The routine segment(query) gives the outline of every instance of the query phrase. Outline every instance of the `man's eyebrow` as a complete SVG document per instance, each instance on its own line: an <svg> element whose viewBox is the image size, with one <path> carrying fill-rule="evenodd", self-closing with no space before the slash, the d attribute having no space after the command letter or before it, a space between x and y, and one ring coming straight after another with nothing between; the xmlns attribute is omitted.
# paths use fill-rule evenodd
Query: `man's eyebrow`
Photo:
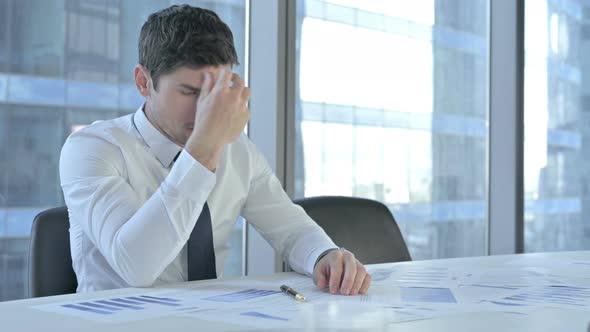
<svg viewBox="0 0 590 332"><path fill-rule="evenodd" d="M177 86L196 92L199 92L201 89L190 85L188 84L182 83Z"/></svg>

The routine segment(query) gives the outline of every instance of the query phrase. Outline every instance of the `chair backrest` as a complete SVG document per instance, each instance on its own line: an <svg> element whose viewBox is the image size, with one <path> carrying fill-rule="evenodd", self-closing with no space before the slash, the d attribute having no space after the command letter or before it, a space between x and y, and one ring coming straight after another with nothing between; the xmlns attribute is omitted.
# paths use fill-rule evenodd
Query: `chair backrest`
<svg viewBox="0 0 590 332"><path fill-rule="evenodd" d="M29 259L29 296L36 297L75 293L77 286L77 280L72 265L69 235L69 219L66 206L43 211L36 216L32 225Z"/></svg>
<svg viewBox="0 0 590 332"><path fill-rule="evenodd" d="M293 202L303 207L307 214L323 228L336 244L354 253L357 258L364 264L371 264L391 262L410 261L411 257L402 235L396 222L389 209L383 204L377 201L362 198L327 196L297 199Z"/></svg>

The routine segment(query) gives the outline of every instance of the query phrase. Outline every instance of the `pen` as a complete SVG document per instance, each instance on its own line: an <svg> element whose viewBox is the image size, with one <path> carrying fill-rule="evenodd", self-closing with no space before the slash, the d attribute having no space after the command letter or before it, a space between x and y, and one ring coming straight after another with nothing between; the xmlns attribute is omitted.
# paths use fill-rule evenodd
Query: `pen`
<svg viewBox="0 0 590 332"><path fill-rule="evenodd" d="M281 285L280 287L281 291L285 292L287 294L292 296L297 300L302 302L306 300L305 297L290 287L286 285Z"/></svg>

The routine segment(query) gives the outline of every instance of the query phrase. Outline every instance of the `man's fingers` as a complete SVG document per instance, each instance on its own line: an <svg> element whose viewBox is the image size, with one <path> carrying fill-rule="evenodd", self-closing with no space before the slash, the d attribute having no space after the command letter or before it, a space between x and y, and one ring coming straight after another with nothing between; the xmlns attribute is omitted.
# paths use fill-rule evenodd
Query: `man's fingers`
<svg viewBox="0 0 590 332"><path fill-rule="evenodd" d="M338 292L341 283L343 271L343 265L342 254L337 255L335 261L331 262L329 268L330 272L329 281L329 285L330 293L335 294Z"/></svg>
<svg viewBox="0 0 590 332"><path fill-rule="evenodd" d="M344 269L344 274L340 290L341 294L345 295L349 295L354 283L357 271L356 259L352 253L348 252L344 252L342 255L343 259Z"/></svg>
<svg viewBox="0 0 590 332"><path fill-rule="evenodd" d="M211 89L212 82L211 75L210 73L204 71L203 76L201 87L200 97L202 97L208 95Z"/></svg>
<svg viewBox="0 0 590 332"><path fill-rule="evenodd" d="M318 279L317 286L320 289L324 289L328 286L327 278L323 275Z"/></svg>
<svg viewBox="0 0 590 332"><path fill-rule="evenodd" d="M229 76L231 77L232 76L227 73L228 70L224 67L219 72L219 74L212 89L217 91L222 90L224 86L227 86L225 80L226 82L226 77Z"/></svg>
<svg viewBox="0 0 590 332"><path fill-rule="evenodd" d="M247 87L243 87L245 88L242 91L242 99L243 99L245 103L247 103L251 96L251 89Z"/></svg>
<svg viewBox="0 0 590 332"><path fill-rule="evenodd" d="M319 275L316 279L315 282L317 287L322 290L326 288L328 284L328 280L326 275L325 275L323 271L321 271Z"/></svg>
<svg viewBox="0 0 590 332"><path fill-rule="evenodd" d="M367 274L365 269L361 263L357 261L356 263L357 267L357 270L355 279L353 285L351 289L350 295L357 295L359 292L363 284L363 282L365 278L368 274Z"/></svg>
<svg viewBox="0 0 590 332"><path fill-rule="evenodd" d="M233 74L230 69L223 67L220 72L214 87L214 89L219 90L217 91L222 90L226 88L229 88L231 80L232 80L233 76Z"/></svg>
<svg viewBox="0 0 590 332"><path fill-rule="evenodd" d="M361 293L359 294L366 294L370 286L371 282L372 279L370 274L366 274L359 292Z"/></svg>
<svg viewBox="0 0 590 332"><path fill-rule="evenodd" d="M243 88L244 90L245 85L245 81L237 74L233 73L232 78L233 85L232 88L238 91L242 91Z"/></svg>

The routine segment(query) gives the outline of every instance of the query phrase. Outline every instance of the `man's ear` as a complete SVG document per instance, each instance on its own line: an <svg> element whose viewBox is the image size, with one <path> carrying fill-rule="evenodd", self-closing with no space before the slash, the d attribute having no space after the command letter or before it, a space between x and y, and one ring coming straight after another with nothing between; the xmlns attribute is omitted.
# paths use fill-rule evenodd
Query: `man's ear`
<svg viewBox="0 0 590 332"><path fill-rule="evenodd" d="M149 71L142 65L139 64L135 66L134 71L135 84L140 94L144 97L148 97L150 94L151 81L151 77Z"/></svg>

